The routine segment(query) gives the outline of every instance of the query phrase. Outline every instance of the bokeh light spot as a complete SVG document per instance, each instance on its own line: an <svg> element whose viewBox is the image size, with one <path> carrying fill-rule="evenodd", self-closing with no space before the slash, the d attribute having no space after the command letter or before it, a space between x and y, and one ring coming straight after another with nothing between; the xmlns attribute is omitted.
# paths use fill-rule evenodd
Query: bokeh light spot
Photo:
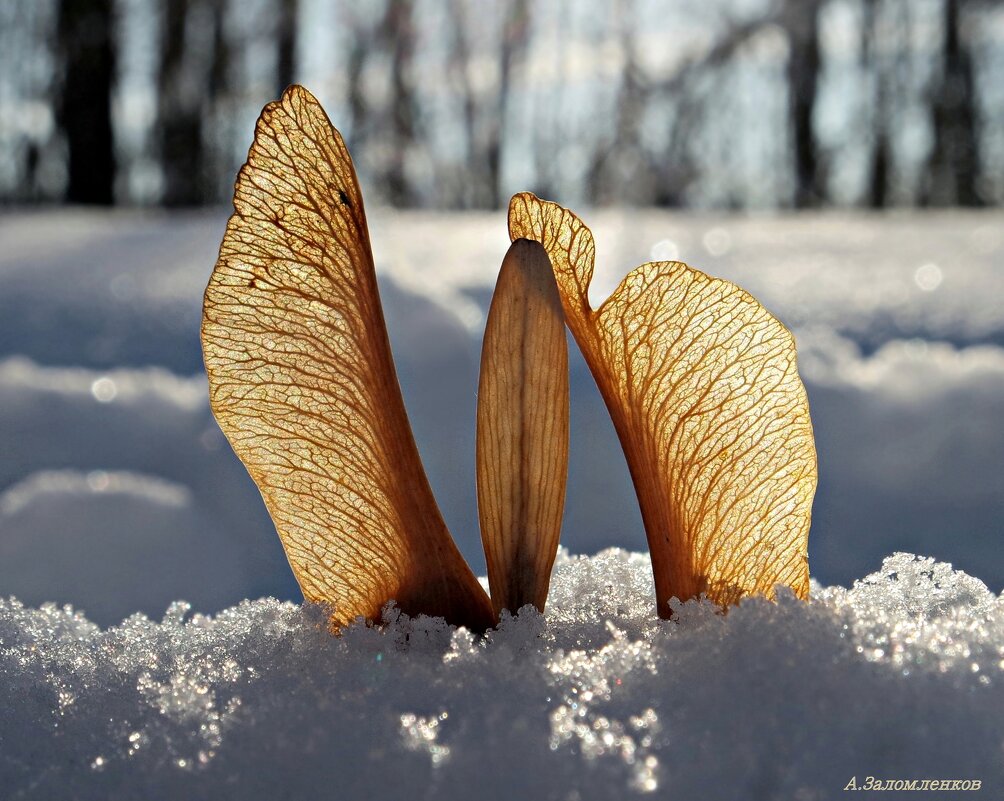
<svg viewBox="0 0 1004 801"><path fill-rule="evenodd" d="M732 248L732 237L727 229L720 227L715 227L706 231L702 237L702 243L706 251L712 256L718 257L727 253Z"/></svg>
<svg viewBox="0 0 1004 801"><path fill-rule="evenodd" d="M91 392L95 399L102 403L108 403L114 400L117 395L117 387L115 381L105 375L93 381L91 385Z"/></svg>
<svg viewBox="0 0 1004 801"><path fill-rule="evenodd" d="M679 247L675 242L669 239L663 239L653 245L651 249L650 256L651 260L656 261L675 261L679 259Z"/></svg>
<svg viewBox="0 0 1004 801"><path fill-rule="evenodd" d="M914 280L916 284L922 291L929 292L936 290L942 282L943 278L943 274L939 266L930 262L922 265L914 272Z"/></svg>

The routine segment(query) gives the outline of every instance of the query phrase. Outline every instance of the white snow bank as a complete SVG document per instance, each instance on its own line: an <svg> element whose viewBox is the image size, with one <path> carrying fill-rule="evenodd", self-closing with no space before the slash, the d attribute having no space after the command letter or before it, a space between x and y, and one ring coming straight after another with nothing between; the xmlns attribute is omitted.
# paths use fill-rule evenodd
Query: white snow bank
<svg viewBox="0 0 1004 801"><path fill-rule="evenodd" d="M1004 604L979 581L935 561L898 553L851 589L813 587L813 602L749 600L723 617L705 603L677 604L675 622L655 620L648 556L612 550L593 557L559 556L546 617L527 610L481 640L436 620L395 618L382 629L355 626L339 639L327 635L323 610L270 600L248 601L211 618L186 616L186 604L173 604L160 624L138 615L105 632L68 608L27 609L14 599L0 603L0 783L10 798L348 798L611 799L643 794L686 799L841 799L850 778L980 780L983 797L997 797L1004 782Z"/></svg>
<svg viewBox="0 0 1004 801"><path fill-rule="evenodd" d="M818 334L799 338L799 366L808 389L816 439L820 477L810 538L810 563L826 582L848 583L884 554L900 550L921 552L952 563L986 581L994 591L1004 588L1004 562L1000 558L1001 513L1004 509L1004 426L1004 348L990 345L956 348L949 344L914 340L889 342L867 356L850 340ZM944 531L963 531L959 536L945 537Z"/></svg>
<svg viewBox="0 0 1004 801"><path fill-rule="evenodd" d="M198 609L215 611L229 605L255 583L254 562L233 542L218 536L212 521L185 486L131 471L40 471L0 493L0 558L3 595L15 595L27 603L50 601L73 604L98 623L116 623L135 611L159 612L181 594Z"/></svg>
<svg viewBox="0 0 1004 801"><path fill-rule="evenodd" d="M160 368L100 370L44 366L24 358L0 359L0 567L0 595L14 594L31 605L50 600L82 607L93 620L107 626L138 610L155 615L181 593L201 611L214 612L247 597L278 594L290 598L297 590L257 489L231 451L211 416L205 376L180 377ZM212 570L228 579L207 582ZM174 488L169 493L150 491L153 486Z"/></svg>
<svg viewBox="0 0 1004 801"><path fill-rule="evenodd" d="M629 269L648 260L677 259L743 286L792 329L821 326L842 333L870 349L894 339L919 338L950 341L956 344L1004 343L1004 309L998 300L1004 292L1004 273L998 268L1004 248L1004 228L998 211L888 214L808 213L766 216L677 213L648 209L578 209L596 238L596 270L589 295L595 307L610 293ZM369 218L378 270L406 289L439 298L445 307L458 308L458 290L486 302L482 289L494 284L498 262L509 244L503 214L445 214L429 212L388 212L380 209Z"/></svg>

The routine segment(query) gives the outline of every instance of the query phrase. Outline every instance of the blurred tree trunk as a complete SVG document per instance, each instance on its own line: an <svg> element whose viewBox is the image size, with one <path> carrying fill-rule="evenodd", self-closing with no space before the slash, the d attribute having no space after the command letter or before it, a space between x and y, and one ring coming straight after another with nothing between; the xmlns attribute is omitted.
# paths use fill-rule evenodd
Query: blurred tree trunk
<svg viewBox="0 0 1004 801"><path fill-rule="evenodd" d="M929 159L927 181L922 200L923 205L948 206L952 205L979 206L983 203L977 189L979 170L979 118L976 106L976 90L972 58L964 27L965 17L965 0L944 0L943 23L942 69L931 98L931 113L934 136L934 146Z"/></svg>
<svg viewBox="0 0 1004 801"><path fill-rule="evenodd" d="M489 205L486 174L487 166L484 162L478 127L478 104L469 72L470 62L470 47L468 39L468 29L467 0L451 0L451 21L453 33L449 59L450 71L462 104L462 115L466 146L464 163L457 186L452 187L452 197L447 198L448 203L465 208L477 208Z"/></svg>
<svg viewBox="0 0 1004 801"><path fill-rule="evenodd" d="M407 176L406 165L408 154L416 142L416 126L417 110L413 84L414 24L412 0L388 0L386 12L380 27L380 38L391 53L390 146L389 160L384 173L384 184L388 201L396 207L405 207L415 204L415 195Z"/></svg>
<svg viewBox="0 0 1004 801"><path fill-rule="evenodd" d="M186 62L186 30L189 13L195 5L195 0L165 0L162 7L161 58L158 86L157 130L160 138L160 155L163 178L162 203L167 206L184 206L197 205L205 200L203 192L205 186L201 94L203 88L197 84Z"/></svg>
<svg viewBox="0 0 1004 801"><path fill-rule="evenodd" d="M817 206L823 198L824 191L816 138L813 131L813 116L816 103L820 60L818 28L820 7L820 0L786 0L783 16L789 43L787 70L789 126L793 149L795 185L794 205L800 208Z"/></svg>
<svg viewBox="0 0 1004 801"><path fill-rule="evenodd" d="M208 70L207 94L203 104L209 130L215 134L205 146L210 150L204 157L204 169L202 203L222 198L229 198L234 183L232 145L243 137L235 128L231 45L227 35L226 17L230 0L209 0L212 27L211 54Z"/></svg>
<svg viewBox="0 0 1004 801"><path fill-rule="evenodd" d="M57 30L59 50L63 55L63 77L57 104L57 118L66 140L68 153L68 179L65 195L67 202L110 205L114 200L115 161L111 103L116 64L112 0L69 0L59 3Z"/></svg>
<svg viewBox="0 0 1004 801"><path fill-rule="evenodd" d="M497 118L491 128L491 134L487 150L489 185L491 192L491 207L500 209L509 199L503 197L503 188L501 178L501 159L507 120L510 108L511 78L514 64L523 59L529 32L529 12L527 0L510 0L506 5L508 13L504 21L500 45L499 80L497 110Z"/></svg>
<svg viewBox="0 0 1004 801"><path fill-rule="evenodd" d="M277 13L277 81L277 96L281 95L284 90L296 80L296 45L298 6L298 0L277 0L278 4Z"/></svg>
<svg viewBox="0 0 1004 801"><path fill-rule="evenodd" d="M357 152L367 135L368 125L368 108L362 82L363 70L368 49L372 46L372 37L367 35L356 16L346 13L344 24L351 30L350 47L347 57L346 75L347 89L347 101L351 117L351 125L347 145L350 151Z"/></svg>
<svg viewBox="0 0 1004 801"><path fill-rule="evenodd" d="M211 0L211 4L213 31L213 48L209 78L209 99L214 104L228 95L231 89L230 82L231 55L229 43L226 34L226 25L225 21L227 0Z"/></svg>
<svg viewBox="0 0 1004 801"><path fill-rule="evenodd" d="M547 57L553 67L556 78L550 86L550 93L538 91L533 106L530 128L533 170L533 183L530 189L539 196L545 198L554 198L558 196L562 177L562 160L556 156L563 151L565 131L562 109L569 82L569 60L567 56L570 37L565 36L561 21L568 19L572 13L571 7L576 0L554 0L554 10L550 13L558 22L558 30L543 33L553 44L544 48Z"/></svg>
<svg viewBox="0 0 1004 801"><path fill-rule="evenodd" d="M869 172L868 195L868 206L874 209L881 209L886 208L891 204L890 189L890 162L891 158L889 137L884 122L880 121L874 131L875 140L872 153Z"/></svg>
<svg viewBox="0 0 1004 801"><path fill-rule="evenodd" d="M596 144L588 179L590 199L596 204L623 203L646 204L654 202L657 191L652 185L653 171L647 163L640 136L640 128L645 110L649 102L649 85L639 65L635 25L636 9L634 0L622 0L617 7L617 16L620 21L619 42L623 65L617 99L613 138L605 142L601 141Z"/></svg>
<svg viewBox="0 0 1004 801"><path fill-rule="evenodd" d="M679 208L687 205L687 193L698 180L700 173L694 162L692 144L701 137L699 133L701 121L700 101L692 93L684 92L679 95L675 107L673 121L666 145L656 159L655 174L656 178L652 201L655 206L670 208Z"/></svg>
<svg viewBox="0 0 1004 801"><path fill-rule="evenodd" d="M891 201L891 151L888 127L888 97L886 69L877 46L879 19L878 0L865 0L861 33L861 54L865 69L871 72L873 85L872 119L871 123L872 143L866 193L868 206L875 209L887 208Z"/></svg>

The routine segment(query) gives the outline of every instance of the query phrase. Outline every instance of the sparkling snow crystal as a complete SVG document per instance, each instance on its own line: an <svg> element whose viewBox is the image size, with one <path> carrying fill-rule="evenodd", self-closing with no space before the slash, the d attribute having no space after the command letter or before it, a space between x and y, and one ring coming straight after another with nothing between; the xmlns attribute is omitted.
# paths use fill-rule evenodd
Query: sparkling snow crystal
<svg viewBox="0 0 1004 801"><path fill-rule="evenodd" d="M980 779L985 797L996 797L1004 780L1004 604L979 581L933 560L898 553L851 589L813 587L812 602L749 600L723 616L706 602L677 603L672 622L654 618L649 557L612 549L593 557L559 555L546 616L527 609L482 639L429 618L408 619L390 608L385 628L354 626L338 639L327 634L324 609L269 600L247 601L212 618L190 615L187 604L175 603L158 624L138 614L105 631L69 608L28 609L13 599L0 602L0 787L9 798L500 798L610 799L649 794L686 799L818 799L843 797L849 779Z"/></svg>

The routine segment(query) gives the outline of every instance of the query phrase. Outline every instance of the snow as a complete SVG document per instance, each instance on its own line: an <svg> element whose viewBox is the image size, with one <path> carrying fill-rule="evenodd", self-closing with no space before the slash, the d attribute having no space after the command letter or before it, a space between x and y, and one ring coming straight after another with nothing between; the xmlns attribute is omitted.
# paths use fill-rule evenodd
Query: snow
<svg viewBox="0 0 1004 801"><path fill-rule="evenodd" d="M226 220L225 210L177 214L52 210L0 214L0 498L21 497L16 513L0 504L0 595L15 593L26 604L73 603L104 626L138 611L157 616L170 599L183 596L205 614L263 595L300 600L259 494L215 426L209 411L198 343L201 298ZM999 211L860 215L835 213L772 217L583 209L599 247L594 301L599 301L625 271L656 253L674 252L695 266L741 283L796 331L818 444L821 473L809 549L812 572L823 584L848 583L870 571L893 551L920 552L954 564L999 591L1004 585L999 546L1004 502L1004 324L1004 225ZM419 447L445 517L466 558L483 573L474 486L474 426L481 329L495 275L508 244L503 214L405 213L374 209L369 216L381 290L400 378ZM594 553L611 545L637 551L647 547L631 483L617 439L591 377L574 345L570 348L572 407L571 461L563 542L574 553ZM162 550L155 573L130 557L155 541ZM205 587L193 556L221 570L221 580ZM154 493L124 487L172 488L182 505L165 503ZM123 479L116 490L87 480L102 473ZM16 542L22 561L4 558ZM52 553L76 553L75 560L53 559Z"/></svg>
<svg viewBox="0 0 1004 801"><path fill-rule="evenodd" d="M0 464L0 595L15 594L27 603L73 602L102 624L115 623L137 610L156 615L172 600L184 594L199 610L216 611L247 597L273 594L291 598L296 591L275 532L262 522L261 496L226 444L209 411L205 377L180 377L159 367L100 370L80 367L42 366L19 356L0 361L0 430L5 434Z"/></svg>
<svg viewBox="0 0 1004 801"><path fill-rule="evenodd" d="M4 565L3 594L26 597L59 576L60 592L88 610L95 620L121 620L122 596L143 601L134 611L160 611L181 594L201 608L220 608L251 584L254 572L242 548L217 546L214 554L202 545L217 542L211 518L194 502L188 487L158 478L129 472L55 470L37 472L0 494L0 512L5 524L0 545L0 560ZM95 553L109 556L96 560Z"/></svg>
<svg viewBox="0 0 1004 801"><path fill-rule="evenodd" d="M546 616L528 608L482 639L427 618L407 619L391 609L385 627L354 626L336 639L326 631L324 609L270 600L244 601L212 618L190 614L188 604L172 603L159 623L138 614L104 631L70 608L27 608L15 600L0 602L0 784L7 798L483 798L611 799L637 796L721 799L839 799L851 778L980 780L985 796L1004 782L1001 753L1004 736L1004 603L981 582L945 564L899 552L850 589L813 585L811 603L783 594L776 604L753 598L723 617L707 602L674 603L674 621L656 620L648 555L612 549L591 557L558 556Z"/></svg>

